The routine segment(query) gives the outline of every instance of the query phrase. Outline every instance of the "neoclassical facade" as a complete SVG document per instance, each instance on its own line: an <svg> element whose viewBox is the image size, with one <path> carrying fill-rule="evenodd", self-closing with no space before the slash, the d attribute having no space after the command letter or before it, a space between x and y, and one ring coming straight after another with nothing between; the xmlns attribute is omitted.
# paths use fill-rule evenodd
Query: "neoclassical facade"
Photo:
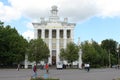
<svg viewBox="0 0 120 80"><path fill-rule="evenodd" d="M68 23L68 19L66 18L65 17L63 21L60 21L60 19L57 14L58 12L57 6L52 6L51 14L48 21L44 21L46 20L43 18L41 18L41 22L36 23L32 23L34 28L34 36L35 40L37 38L41 38L45 41L49 48L50 52L50 56L48 60L48 63L53 65L57 64L55 63L60 61L60 49L62 48L66 48L67 43L72 42L73 42L74 38L74 28L76 24L74 23Z"/></svg>
<svg viewBox="0 0 120 80"><path fill-rule="evenodd" d="M34 28L34 37L35 39L40 38L41 38L45 41L49 48L50 52L50 56L48 60L48 63L54 65L58 62L61 61L60 58L60 49L62 48L66 48L67 43L72 42L73 42L74 38L74 29L76 24L74 23L68 23L68 19L66 18L65 17L63 21L60 20L60 19L58 15L57 16L58 11L57 6L52 6L51 15L50 15L48 20L46 20L43 18L41 18L41 21L36 23L32 23Z"/></svg>

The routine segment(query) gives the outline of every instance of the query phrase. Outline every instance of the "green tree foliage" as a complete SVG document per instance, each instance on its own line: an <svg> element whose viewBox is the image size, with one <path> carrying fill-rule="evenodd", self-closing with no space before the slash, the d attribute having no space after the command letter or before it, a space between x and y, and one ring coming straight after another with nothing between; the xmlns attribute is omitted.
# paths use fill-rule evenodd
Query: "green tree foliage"
<svg viewBox="0 0 120 80"><path fill-rule="evenodd" d="M120 64L120 43L117 48L118 48L117 51L117 63Z"/></svg>
<svg viewBox="0 0 120 80"><path fill-rule="evenodd" d="M111 53L114 54L116 53L116 51L118 43L115 41L111 39L105 39L107 40L103 40L101 44L101 47L107 50L108 53L109 49Z"/></svg>
<svg viewBox="0 0 120 80"><path fill-rule="evenodd" d="M4 23L2 22L0 22L0 64L5 65L11 65L15 63L19 63L23 61L24 61L24 59L26 51L27 42L22 36L18 34L17 30L15 28L11 28L11 27L10 25L4 26Z"/></svg>
<svg viewBox="0 0 120 80"><path fill-rule="evenodd" d="M101 44L101 47L106 50L108 54L110 53L111 64L117 64L117 48L118 42L117 42L112 39L105 39L107 40L103 40Z"/></svg>
<svg viewBox="0 0 120 80"><path fill-rule="evenodd" d="M37 62L36 63L36 64L40 62L39 61L45 60L46 61L48 59L49 55L49 49L45 42L40 38L32 40L31 40L29 44L29 49L28 56L28 60L32 62L33 61Z"/></svg>
<svg viewBox="0 0 120 80"><path fill-rule="evenodd" d="M61 49L60 52L60 57L65 60L66 60L71 63L77 60L78 60L79 56L78 51L79 53L79 48L75 43L71 42L69 44L68 42L66 49Z"/></svg>
<svg viewBox="0 0 120 80"><path fill-rule="evenodd" d="M102 48L101 47L99 44L94 41L91 42L91 43L87 41L86 41L81 44L83 53L82 56L83 62L86 63L90 63L91 66L94 67L106 66L106 65L108 62L107 55L106 51Z"/></svg>
<svg viewBox="0 0 120 80"><path fill-rule="evenodd" d="M96 60L100 63L97 65L104 66L108 65L108 56L107 51L100 46L97 42L93 41L92 44L92 45L96 51L96 55L97 53L99 57L97 57L98 59Z"/></svg>

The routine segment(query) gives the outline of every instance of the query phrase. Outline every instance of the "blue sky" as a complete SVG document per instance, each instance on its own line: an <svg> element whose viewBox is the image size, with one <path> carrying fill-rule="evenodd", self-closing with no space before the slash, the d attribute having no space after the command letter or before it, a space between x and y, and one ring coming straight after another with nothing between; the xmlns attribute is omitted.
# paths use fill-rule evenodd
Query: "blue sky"
<svg viewBox="0 0 120 80"><path fill-rule="evenodd" d="M18 32L26 38L31 37L29 38L33 38L33 28L31 23L40 21L40 17L43 17L48 18L50 14L51 6L56 5L58 6L59 13L59 17L63 19L63 18L68 17L69 21L69 22L73 22L77 24L76 25L74 32L74 41L77 42L79 36L81 41L89 40L90 41L92 39L98 42L99 43L103 40L108 39L112 39L120 43L120 5L120 0L92 0L94 1L88 0L51 0L53 1L47 0L0 0L0 20L4 21L5 23L5 25L10 25L18 30ZM66 5L67 3L67 7Z"/></svg>
<svg viewBox="0 0 120 80"><path fill-rule="evenodd" d="M82 23L77 24L76 28L75 29L75 35L76 39L78 37L80 37L82 41L86 40L90 40L92 39L98 42L102 42L100 41L107 39L112 39L118 42L120 42L120 18L104 18L106 19L101 18L93 17L95 18L91 18L91 19L86 21Z"/></svg>

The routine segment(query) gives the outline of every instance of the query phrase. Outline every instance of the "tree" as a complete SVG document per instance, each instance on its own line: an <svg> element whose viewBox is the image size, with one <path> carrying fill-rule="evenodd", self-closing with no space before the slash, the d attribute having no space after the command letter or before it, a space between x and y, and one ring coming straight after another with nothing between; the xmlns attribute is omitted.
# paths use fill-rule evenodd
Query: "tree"
<svg viewBox="0 0 120 80"><path fill-rule="evenodd" d="M99 56L100 55L98 55L96 50L95 49L92 45L92 44L86 41L85 43L82 43L82 48L83 54L82 58L84 63L90 63L92 67L93 66L95 66L93 65L97 63L99 59L98 60Z"/></svg>
<svg viewBox="0 0 120 80"><path fill-rule="evenodd" d="M71 42L69 44L68 42L66 49L61 48L63 49L60 50L60 57L64 59L65 60L66 60L72 64L72 62L76 61L77 59L78 61L79 56L78 51L79 53L79 48L75 43Z"/></svg>
<svg viewBox="0 0 120 80"><path fill-rule="evenodd" d="M92 44L96 51L96 55L97 54L100 56L95 58L97 58L97 62L98 64L96 65L102 66L106 66L108 63L108 55L105 49L102 48L101 45L94 41L93 40Z"/></svg>
<svg viewBox="0 0 120 80"><path fill-rule="evenodd" d="M107 50L108 53L110 49L110 51L113 55L114 54L116 53L116 49L117 49L118 42L115 41L111 39L105 39L107 40L103 40L101 44L101 47Z"/></svg>
<svg viewBox="0 0 120 80"><path fill-rule="evenodd" d="M24 59L26 51L26 47L27 43L26 39L25 39L20 35L19 34L15 28L11 28L11 27L10 25L4 26L4 23L2 22L0 22L0 57L1 61L0 59L0 64L7 66L11 66L16 63L18 63L18 64L23 61L24 61Z"/></svg>
<svg viewBox="0 0 120 80"><path fill-rule="evenodd" d="M106 51L102 48L101 47L97 42L93 41L91 43L87 41L86 41L81 44L82 48L82 52L83 52L82 58L84 63L88 63L89 62L93 68L94 67L106 66L106 65L108 62L107 56L108 58Z"/></svg>
<svg viewBox="0 0 120 80"><path fill-rule="evenodd" d="M21 36L18 37L17 35L13 35L10 37L14 39L11 39L10 45L11 49L10 51L14 52L13 56L14 62L18 63L19 65L20 63L20 62L25 60L25 55L27 47L27 43L28 44L26 39L25 39Z"/></svg>
<svg viewBox="0 0 120 80"><path fill-rule="evenodd" d="M117 61L120 66L120 43L117 48L118 48L117 51Z"/></svg>
<svg viewBox="0 0 120 80"><path fill-rule="evenodd" d="M117 48L118 42L117 42L112 39L105 39L107 40L103 40L101 44L101 47L106 50L109 56L110 60L110 65L113 64L117 64Z"/></svg>
<svg viewBox="0 0 120 80"><path fill-rule="evenodd" d="M45 42L40 38L37 39L31 40L29 44L29 49L28 56L28 60L32 62L33 61L37 62L36 63L36 64L40 62L38 61L47 60L49 56L49 49Z"/></svg>

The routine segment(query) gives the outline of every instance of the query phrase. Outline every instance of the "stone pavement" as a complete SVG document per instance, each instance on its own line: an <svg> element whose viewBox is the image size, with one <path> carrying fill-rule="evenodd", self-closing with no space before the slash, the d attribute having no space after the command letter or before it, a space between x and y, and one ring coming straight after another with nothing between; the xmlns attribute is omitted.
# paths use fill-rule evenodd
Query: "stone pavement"
<svg viewBox="0 0 120 80"><path fill-rule="evenodd" d="M59 78L61 80L111 80L115 78L120 78L120 69L112 69L106 68L108 69L91 69L90 72L84 71L86 70L71 69L63 70L65 69L61 70L51 69L49 72L48 76L54 78ZM32 73L33 75L32 69L20 69L20 71L18 71L15 69L0 69L0 80L30 80ZM45 72L45 70L40 70L39 68L38 72L38 76L43 76Z"/></svg>

